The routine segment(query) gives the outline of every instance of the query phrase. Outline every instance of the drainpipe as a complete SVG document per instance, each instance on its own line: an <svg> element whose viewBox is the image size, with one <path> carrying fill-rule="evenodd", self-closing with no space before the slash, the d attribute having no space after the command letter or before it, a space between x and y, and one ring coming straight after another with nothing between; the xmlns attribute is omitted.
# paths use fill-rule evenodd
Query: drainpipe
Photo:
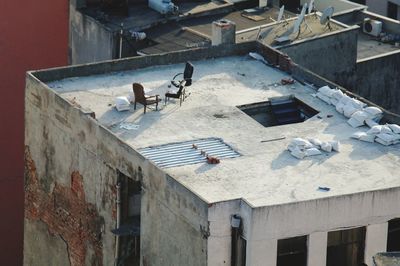
<svg viewBox="0 0 400 266"><path fill-rule="evenodd" d="M119 228L120 226L121 214L121 185L119 181L116 186L117 192L117 197L116 201L117 207L117 215L116 228ZM119 257L119 237L117 234L116 238L115 255L115 265L119 264L118 263Z"/></svg>
<svg viewBox="0 0 400 266"><path fill-rule="evenodd" d="M122 49L123 33L123 23L121 23L120 37L119 48L119 59L123 58L122 57Z"/></svg>
<svg viewBox="0 0 400 266"><path fill-rule="evenodd" d="M240 233L241 217L238 215L236 214L231 217L231 266L236 266L237 264L237 255L238 241Z"/></svg>

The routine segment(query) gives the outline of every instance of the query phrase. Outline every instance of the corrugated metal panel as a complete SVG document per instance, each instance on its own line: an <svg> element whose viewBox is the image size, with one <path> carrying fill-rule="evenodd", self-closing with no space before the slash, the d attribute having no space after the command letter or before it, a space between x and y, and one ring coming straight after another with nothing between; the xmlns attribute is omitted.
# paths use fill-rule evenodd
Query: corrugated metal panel
<svg viewBox="0 0 400 266"><path fill-rule="evenodd" d="M201 139L190 141L166 144L165 145L155 146L139 149L140 153L147 158L152 161L157 165L164 168L207 162L206 157L200 153L203 151L209 155L221 159L240 157L240 154L234 150L220 139L218 138L208 138L206 139ZM193 148L193 144L197 145L197 149Z"/></svg>

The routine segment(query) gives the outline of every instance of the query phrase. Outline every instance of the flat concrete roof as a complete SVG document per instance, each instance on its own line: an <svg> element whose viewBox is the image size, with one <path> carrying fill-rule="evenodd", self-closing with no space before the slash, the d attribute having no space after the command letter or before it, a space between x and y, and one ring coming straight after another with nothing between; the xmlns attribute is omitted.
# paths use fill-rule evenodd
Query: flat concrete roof
<svg viewBox="0 0 400 266"><path fill-rule="evenodd" d="M240 32L264 25L273 23L277 18L280 10L274 6L265 10L249 9L249 11L254 10L254 12L246 14L245 10L242 10L219 14L190 18L176 22L172 21L162 25L158 25L146 30L145 30L147 37L157 44L141 49L139 52L145 54L152 54L189 49L195 47L206 47L211 45L212 31L212 23L217 20L224 19L232 21L236 24L236 30L240 35ZM287 19L296 16L295 14L285 11L284 15ZM238 37L236 41L239 42L248 41Z"/></svg>
<svg viewBox="0 0 400 266"><path fill-rule="evenodd" d="M129 16L119 16L110 14L105 12L99 7L89 7L81 9L83 13L97 20L111 31L119 31L123 22L124 29L134 30L138 31L152 27L161 23L165 23L168 21L173 21L192 16L208 15L223 12L227 12L233 8L233 4L223 0L218 0L216 1L198 1L181 3L177 4L179 10L179 14L166 16L152 9L146 4L138 4L136 3L129 6L128 10Z"/></svg>
<svg viewBox="0 0 400 266"><path fill-rule="evenodd" d="M393 44L385 43L379 41L373 36L366 34L361 31L360 30L358 35L357 52L357 59L363 59L375 56L384 54L389 52L398 51L400 50L400 47L395 47Z"/></svg>
<svg viewBox="0 0 400 266"><path fill-rule="evenodd" d="M331 28L330 30L326 25L321 25L320 20L320 14L310 14L305 16L304 21L301 25L300 29L300 33L290 33L293 31L293 27L297 19L298 18L292 18L284 22L278 24L270 25L261 29L255 29L251 31L244 32L238 35L237 39L244 41L256 40L257 36L261 36L262 38L260 41L264 44L275 46L280 44L275 42L276 38L284 36L288 36L292 42L315 37L325 34L339 31L345 27L344 25L334 22L336 21L331 20L330 24Z"/></svg>
<svg viewBox="0 0 400 266"><path fill-rule="evenodd" d="M159 94L163 97L171 78L177 73L183 70L184 64L151 67L137 70L82 77L75 77L51 82L47 84L68 100L94 111L99 122L108 128L129 145L135 149L151 146L212 137L220 138L241 154L241 157L223 160L218 165L196 164L163 169L170 175L210 203L242 198L255 207L267 206L382 189L400 186L398 167L400 160L400 145L386 147L376 143L367 143L351 139L352 133L359 130L348 125L345 117L337 113L335 109L313 96L315 89L297 82L292 85L279 85L280 80L289 75L246 56L235 56L222 58L192 62L195 67L192 86L187 88L188 96L180 108L179 102L172 99L166 106L161 102L159 111L150 110L144 115L141 104L135 112L132 105L129 111L117 112L113 105L115 96L127 96L132 90L130 85L134 82L142 83L149 94ZM315 116L302 123L271 127L264 127L236 107L240 105L266 101L274 96L293 95L320 112L319 117ZM291 156L286 147L293 137L314 137L323 140L338 140L341 144L340 152L321 155L299 160ZM128 130L120 128L122 122L129 122L138 125L136 129ZM319 186L331 188L327 193L318 190ZM266 142L262 141L284 137L279 141Z"/></svg>

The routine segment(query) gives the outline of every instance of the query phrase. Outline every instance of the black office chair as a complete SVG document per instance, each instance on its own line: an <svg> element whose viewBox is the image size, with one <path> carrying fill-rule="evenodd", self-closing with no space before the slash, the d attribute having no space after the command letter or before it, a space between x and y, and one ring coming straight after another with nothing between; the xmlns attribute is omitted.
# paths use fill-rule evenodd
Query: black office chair
<svg viewBox="0 0 400 266"><path fill-rule="evenodd" d="M186 62L185 68L183 73L179 73L174 76L171 82L171 83L174 87L178 88L178 91L174 92L172 92L168 91L165 95L165 105L169 98L173 98L180 99L180 105L181 105L185 98L185 88L191 85L192 83L192 77L194 69L193 65L189 62ZM181 75L183 75L183 79L178 81L177 77Z"/></svg>
<svg viewBox="0 0 400 266"><path fill-rule="evenodd" d="M171 82L171 84L177 88L180 88L180 86L188 87L189 86L192 84L192 77L194 69L194 67L191 62L186 62L185 68L183 73L179 73L174 76ZM183 75L183 79L181 80L176 80L177 77L181 75Z"/></svg>

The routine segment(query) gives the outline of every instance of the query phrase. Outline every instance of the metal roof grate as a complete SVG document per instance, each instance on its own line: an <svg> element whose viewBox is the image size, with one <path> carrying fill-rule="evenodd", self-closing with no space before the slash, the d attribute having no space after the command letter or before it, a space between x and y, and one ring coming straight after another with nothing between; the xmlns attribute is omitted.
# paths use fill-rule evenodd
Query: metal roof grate
<svg viewBox="0 0 400 266"><path fill-rule="evenodd" d="M241 156L239 153L234 150L228 145L218 138L208 138L206 139L201 139L190 141L175 143L173 143L139 149L140 153L147 158L152 161L157 165L163 168L174 167L207 162L205 156L201 154L201 150L205 152L209 155L220 159L233 158ZM193 144L197 145L197 149L193 148Z"/></svg>

